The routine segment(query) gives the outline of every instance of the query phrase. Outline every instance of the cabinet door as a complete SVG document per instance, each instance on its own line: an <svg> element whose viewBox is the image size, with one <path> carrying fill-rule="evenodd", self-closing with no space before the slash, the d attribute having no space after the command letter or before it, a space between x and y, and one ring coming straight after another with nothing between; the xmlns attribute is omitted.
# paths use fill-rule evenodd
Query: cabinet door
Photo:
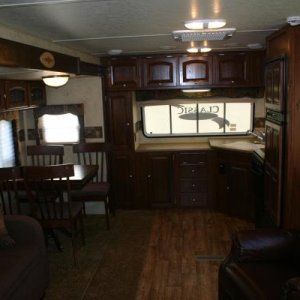
<svg viewBox="0 0 300 300"><path fill-rule="evenodd" d="M129 57L125 59L112 59L108 62L107 73L107 79L106 83L108 89L117 90L130 90L135 89L140 87L140 74L139 59L135 57Z"/></svg>
<svg viewBox="0 0 300 300"><path fill-rule="evenodd" d="M0 111L3 110L7 109L6 108L6 99L5 90L4 81L2 80L0 80Z"/></svg>
<svg viewBox="0 0 300 300"><path fill-rule="evenodd" d="M28 86L26 81L11 80L7 80L6 82L5 80L5 88L6 98L7 108L11 108L27 106L28 104Z"/></svg>
<svg viewBox="0 0 300 300"><path fill-rule="evenodd" d="M266 107L276 110L281 111L285 111L285 60L283 56L281 58L271 61L266 64L265 71L265 97Z"/></svg>
<svg viewBox="0 0 300 300"><path fill-rule="evenodd" d="M217 180L218 187L217 196L218 194L219 207L231 215L248 219L254 219L254 203L251 190L252 188L251 173L250 169L251 167L251 158L250 154L225 151L218 152L218 182Z"/></svg>
<svg viewBox="0 0 300 300"><path fill-rule="evenodd" d="M249 52L248 55L247 77L248 86L262 86L262 88L265 84L264 77L265 57L265 52L263 51L257 51L253 52Z"/></svg>
<svg viewBox="0 0 300 300"><path fill-rule="evenodd" d="M174 87L176 86L176 79L177 61L177 57L149 57L143 59L143 87L146 88Z"/></svg>
<svg viewBox="0 0 300 300"><path fill-rule="evenodd" d="M265 197L265 209L267 216L275 226L280 226L281 224L281 208L282 202L281 197L282 199L281 188L281 183L278 177L278 174L274 173L272 169L267 166L265 166L265 171L264 175L265 179Z"/></svg>
<svg viewBox="0 0 300 300"><path fill-rule="evenodd" d="M172 158L171 154L166 152L167 153L154 153L148 154L147 171L146 177L148 188L148 195L149 199L150 207L169 207L173 205L172 196L171 184L173 171L172 164Z"/></svg>
<svg viewBox="0 0 300 300"><path fill-rule="evenodd" d="M46 95L45 86L43 82L41 81L30 81L28 82L29 86L29 105L39 106L43 106L46 105Z"/></svg>
<svg viewBox="0 0 300 300"><path fill-rule="evenodd" d="M134 202L134 189L135 181L134 160L132 154L127 152L112 152L111 171L111 176L112 184L111 182L112 190L112 195L114 203L117 208L133 208Z"/></svg>
<svg viewBox="0 0 300 300"><path fill-rule="evenodd" d="M226 187L227 197L226 195L228 213L231 215L248 219L254 219L254 212L255 208L254 206L254 202L251 196L252 194L251 173L248 165L231 163L229 166L227 176L227 189Z"/></svg>
<svg viewBox="0 0 300 300"><path fill-rule="evenodd" d="M265 156L265 191L266 211L268 216L270 216L274 224L278 226L280 225L281 219L282 188L283 182L282 174L283 168L283 128L280 126L272 123L266 120L266 133Z"/></svg>
<svg viewBox="0 0 300 300"><path fill-rule="evenodd" d="M212 84L212 56L189 56L187 57L179 57L179 67L180 73L179 84L182 86L206 85Z"/></svg>
<svg viewBox="0 0 300 300"><path fill-rule="evenodd" d="M227 86L242 86L247 84L247 57L246 53L239 53L233 54L231 53L227 54L223 53L219 53L214 56L214 84L222 86L226 85Z"/></svg>
<svg viewBox="0 0 300 300"><path fill-rule="evenodd" d="M118 92L108 93L105 98L106 114L107 136L108 140L112 143L113 150L129 150L133 149L133 135L132 112L132 93L123 91L124 92Z"/></svg>

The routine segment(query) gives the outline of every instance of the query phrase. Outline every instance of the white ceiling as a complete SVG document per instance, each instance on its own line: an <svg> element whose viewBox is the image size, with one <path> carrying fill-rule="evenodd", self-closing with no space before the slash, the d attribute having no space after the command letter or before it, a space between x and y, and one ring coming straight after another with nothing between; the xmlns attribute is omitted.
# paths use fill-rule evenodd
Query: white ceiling
<svg viewBox="0 0 300 300"><path fill-rule="evenodd" d="M178 52L184 52L189 44L174 41L171 34L173 30L184 30L184 21L194 19L223 18L227 20L226 28L236 28L235 34L229 39L222 41L212 41L207 44L214 49L247 49L247 44L258 43L265 44L265 37L286 24L286 17L300 15L300 0L60 0L0 0L0 24L28 33L37 37L93 55L98 56L107 55L107 51L111 49L122 49L124 54Z"/></svg>

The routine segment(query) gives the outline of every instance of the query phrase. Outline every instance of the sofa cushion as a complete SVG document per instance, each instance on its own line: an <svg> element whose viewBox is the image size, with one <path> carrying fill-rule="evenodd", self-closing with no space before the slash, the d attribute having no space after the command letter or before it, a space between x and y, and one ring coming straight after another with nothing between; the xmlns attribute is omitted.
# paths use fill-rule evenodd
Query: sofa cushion
<svg viewBox="0 0 300 300"><path fill-rule="evenodd" d="M231 285L230 290L237 294L231 295L233 299L262 300L270 300L268 299L276 300L282 299L284 283L291 278L299 275L298 269L294 266L281 261L277 262L273 262L241 263L231 263L223 269L223 278L226 282L226 285Z"/></svg>
<svg viewBox="0 0 300 300"><path fill-rule="evenodd" d="M11 247L15 245L15 241L11 238L7 231L6 226L4 221L4 217L2 205L0 203L0 249L10 248Z"/></svg>
<svg viewBox="0 0 300 300"><path fill-rule="evenodd" d="M19 244L15 247L8 249L1 249L0 252L0 299L4 299L9 298L9 296L23 282L25 277L30 275L30 273L33 267L40 262L41 254L39 248L30 244L19 245Z"/></svg>

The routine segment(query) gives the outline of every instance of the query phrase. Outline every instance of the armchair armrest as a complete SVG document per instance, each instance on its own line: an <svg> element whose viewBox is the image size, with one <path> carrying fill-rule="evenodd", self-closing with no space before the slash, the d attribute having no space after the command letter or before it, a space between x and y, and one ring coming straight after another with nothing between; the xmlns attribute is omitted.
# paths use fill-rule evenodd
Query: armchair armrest
<svg viewBox="0 0 300 300"><path fill-rule="evenodd" d="M45 240L43 231L41 226L36 220L31 217L22 215L6 215L4 218L8 233L17 243L22 244L29 243L33 243L37 245L43 253L46 253Z"/></svg>
<svg viewBox="0 0 300 300"><path fill-rule="evenodd" d="M234 233L232 237L232 249L227 261L243 262L250 261L263 261L282 260L286 260L290 259L293 254L295 244L299 238L299 233L295 231L291 231L278 229L257 229L255 230L244 230Z"/></svg>
<svg viewBox="0 0 300 300"><path fill-rule="evenodd" d="M284 288L284 300L295 300L300 299L300 277L295 277L290 279L285 283Z"/></svg>

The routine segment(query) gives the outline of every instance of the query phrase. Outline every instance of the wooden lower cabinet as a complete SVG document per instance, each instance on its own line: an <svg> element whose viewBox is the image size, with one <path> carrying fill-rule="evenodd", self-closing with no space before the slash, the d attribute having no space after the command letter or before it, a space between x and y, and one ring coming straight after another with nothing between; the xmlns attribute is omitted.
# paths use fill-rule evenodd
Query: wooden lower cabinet
<svg viewBox="0 0 300 300"><path fill-rule="evenodd" d="M113 152L111 162L111 181L112 191L111 196L113 201L116 208L134 208L134 200L135 194L134 196L135 182L136 178L135 177L134 158L132 152Z"/></svg>
<svg viewBox="0 0 300 300"><path fill-rule="evenodd" d="M192 207L196 206L201 207L206 207L211 206L212 201L211 200L212 196L210 173L211 175L211 158L210 151L193 152L187 151L185 152L180 152L175 154L175 178L176 202L177 206L184 207Z"/></svg>
<svg viewBox="0 0 300 300"><path fill-rule="evenodd" d="M228 214L234 216L252 220L254 219L254 211L255 211L252 187L251 162L251 154L229 151L219 151L217 154L217 166L218 170L217 181L217 194L218 208Z"/></svg>
<svg viewBox="0 0 300 300"><path fill-rule="evenodd" d="M137 176L136 187L136 193L135 208L147 208L170 207L174 205L172 186L173 176L173 170L172 153L168 152L149 152L145 153L136 153L136 172Z"/></svg>

